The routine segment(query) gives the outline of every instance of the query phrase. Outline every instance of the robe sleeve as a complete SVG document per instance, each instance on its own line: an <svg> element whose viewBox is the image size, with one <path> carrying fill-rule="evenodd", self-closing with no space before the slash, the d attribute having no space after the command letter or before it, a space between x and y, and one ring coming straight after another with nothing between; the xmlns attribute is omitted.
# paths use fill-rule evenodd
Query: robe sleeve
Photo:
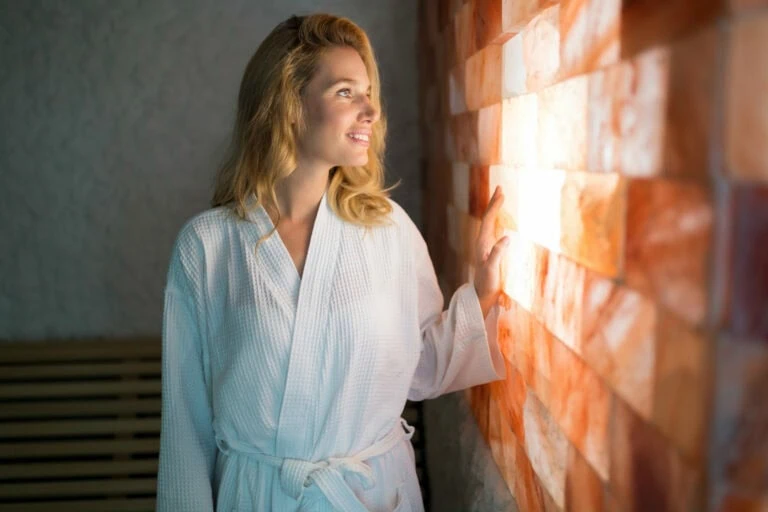
<svg viewBox="0 0 768 512"><path fill-rule="evenodd" d="M410 388L408 398L413 401L435 398L441 395L497 380L506 378L506 367L498 342L498 324L499 306L495 304L484 318L474 283L469 282L461 285L452 296L447 310L443 311L444 300L425 241L414 225L415 232L411 237L416 269L417 309L422 341L421 355Z"/></svg>
<svg viewBox="0 0 768 512"><path fill-rule="evenodd" d="M157 488L157 510L163 512L189 511L210 512L214 510L212 485L216 453L216 449L209 396L204 377L203 341L201 335L192 292L193 288L181 263L176 246L172 258L165 292L162 337L162 400L159 466Z"/></svg>

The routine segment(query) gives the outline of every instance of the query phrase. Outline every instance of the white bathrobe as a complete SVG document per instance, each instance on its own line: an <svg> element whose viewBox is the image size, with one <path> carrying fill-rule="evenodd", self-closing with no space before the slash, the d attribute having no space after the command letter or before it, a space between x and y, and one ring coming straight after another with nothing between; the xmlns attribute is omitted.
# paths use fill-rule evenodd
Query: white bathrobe
<svg viewBox="0 0 768 512"><path fill-rule="evenodd" d="M422 400L505 377L505 368L496 337L498 305L484 319L473 283L463 284L454 294L446 311L425 241L405 211L392 200L392 226L374 228L369 232L336 216L324 194L313 228L302 278L277 232L254 251L257 240L274 226L263 207L253 208L246 223L222 206L196 215L181 229L173 249L165 292L163 331L162 422L157 498L158 510L170 512L216 511L424 511L410 439L413 429L400 419L406 400Z"/></svg>

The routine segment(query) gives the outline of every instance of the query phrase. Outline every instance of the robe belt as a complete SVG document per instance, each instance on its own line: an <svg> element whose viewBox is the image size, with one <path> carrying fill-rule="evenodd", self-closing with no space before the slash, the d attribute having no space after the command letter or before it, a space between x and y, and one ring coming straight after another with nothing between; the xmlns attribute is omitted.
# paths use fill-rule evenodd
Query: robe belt
<svg viewBox="0 0 768 512"><path fill-rule="evenodd" d="M344 479L344 473L353 473L359 475L365 489L370 489L376 484L372 469L364 461L383 454L395 447L404 438L410 440L416 430L401 417L400 420L386 436L364 450L352 456L344 457L331 457L325 460L314 462L299 459L283 458L262 453L252 446L237 440L227 440L216 434L217 447L226 455L234 451L245 455L250 458L270 465L280 470L280 480L283 490L293 498L301 502L305 488L315 484L335 508L345 511L367 512L366 508L357 497Z"/></svg>

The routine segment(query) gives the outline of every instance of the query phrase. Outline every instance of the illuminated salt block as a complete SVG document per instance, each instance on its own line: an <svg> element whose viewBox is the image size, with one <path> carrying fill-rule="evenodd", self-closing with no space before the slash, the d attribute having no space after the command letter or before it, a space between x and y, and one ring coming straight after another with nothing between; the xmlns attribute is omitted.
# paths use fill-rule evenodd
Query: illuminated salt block
<svg viewBox="0 0 768 512"><path fill-rule="evenodd" d="M501 163L513 167L535 168L537 164L537 128L538 121L537 114L538 106L536 94L528 94L504 100L502 104L501 139Z"/></svg>

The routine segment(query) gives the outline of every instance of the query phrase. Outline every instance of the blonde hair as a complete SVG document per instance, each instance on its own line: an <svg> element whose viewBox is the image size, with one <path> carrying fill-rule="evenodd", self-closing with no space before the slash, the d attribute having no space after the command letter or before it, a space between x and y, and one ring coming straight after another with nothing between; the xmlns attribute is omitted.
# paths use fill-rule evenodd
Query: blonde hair
<svg viewBox="0 0 768 512"><path fill-rule="evenodd" d="M259 205L265 197L271 198L271 205L277 205L275 185L278 180L291 174L295 168L298 139L306 129L301 94L316 71L322 53L332 47L351 47L359 53L366 67L371 86L371 105L381 113L380 120L372 126L367 165L360 167L337 166L331 169L327 201L337 215L350 222L367 227L384 224L392 208L388 200L390 190L398 184L385 190L383 160L386 126L381 103L379 74L371 45L364 31L348 19L324 14L315 14L301 17L293 16L277 25L260 45L246 67L239 90L236 120L230 148L226 159L217 172L212 207L230 205L239 218L246 220L248 198L254 194ZM274 229L259 242L274 233Z"/></svg>

